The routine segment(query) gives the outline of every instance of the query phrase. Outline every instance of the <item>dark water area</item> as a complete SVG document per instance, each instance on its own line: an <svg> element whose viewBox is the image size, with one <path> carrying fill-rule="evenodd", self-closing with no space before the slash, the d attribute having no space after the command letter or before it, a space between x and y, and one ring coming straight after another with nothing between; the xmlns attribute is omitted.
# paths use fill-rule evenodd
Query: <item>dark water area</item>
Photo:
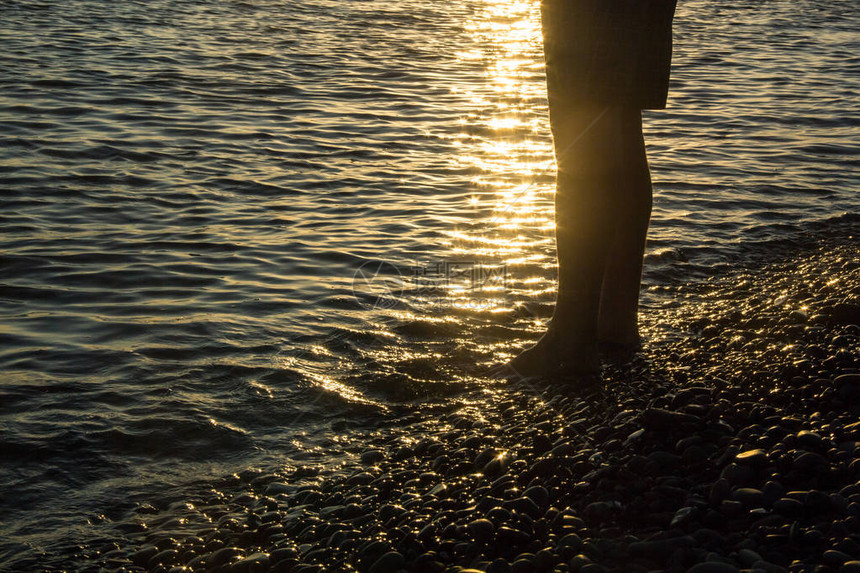
<svg viewBox="0 0 860 573"><path fill-rule="evenodd" d="M130 511L146 504L165 506L247 468L339 467L356 443L385 423L436 408L455 408L489 383L475 372L504 360L534 339L551 310L555 281L552 204L554 164L547 120L538 3L467 0L454 2L202 1L72 2L5 1L0 7L0 393L0 567L15 570L20 559L60 552L95 536L117 535ZM813 244L820 236L849 237L858 229L860 41L860 8L853 2L738 2L694 0L679 3L669 109L645 115L646 134L655 188L655 208L646 260L643 314L671 303L671 287Z"/></svg>

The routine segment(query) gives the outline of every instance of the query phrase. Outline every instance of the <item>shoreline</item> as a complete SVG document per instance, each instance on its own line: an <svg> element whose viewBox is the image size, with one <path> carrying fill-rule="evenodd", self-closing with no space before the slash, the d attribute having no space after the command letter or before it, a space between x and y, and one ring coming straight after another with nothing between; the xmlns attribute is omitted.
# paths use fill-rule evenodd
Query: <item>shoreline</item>
<svg viewBox="0 0 860 573"><path fill-rule="evenodd" d="M139 512L126 543L89 548L74 558L79 570L260 572L369 571L455 572L470 569L491 573L547 571L592 573L666 571L701 573L740 571L846 573L860 571L860 494L860 354L860 249L848 243L814 249L782 261L677 287L673 305L653 310L644 320L646 347L630 361L605 367L605 388L583 397L556 385L521 382L491 386L467 408L435 417L413 415L358 453L355 466L305 485L301 467L289 476L249 473L234 480L242 492L229 500L218 492L182 507Z"/></svg>

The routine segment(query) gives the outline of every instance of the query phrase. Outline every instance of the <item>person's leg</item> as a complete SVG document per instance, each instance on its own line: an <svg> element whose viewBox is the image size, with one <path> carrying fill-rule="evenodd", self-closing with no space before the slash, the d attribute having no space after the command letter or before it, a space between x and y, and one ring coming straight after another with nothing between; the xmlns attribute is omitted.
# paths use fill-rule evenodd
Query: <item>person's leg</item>
<svg viewBox="0 0 860 573"><path fill-rule="evenodd" d="M614 235L611 241L601 292L598 333L599 341L615 347L631 348L638 344L638 306L642 268L647 232L652 206L652 187L642 131L641 114L638 110L629 110L620 127L622 131L619 142L625 147L620 151L624 159L618 170L617 202L614 208Z"/></svg>
<svg viewBox="0 0 860 573"><path fill-rule="evenodd" d="M597 351L598 341L631 345L638 340L637 310L645 241L651 208L651 184L642 133L640 110L665 108L672 45L671 28L676 0L541 0L541 9L550 118L559 170L556 197L556 235L559 266L559 283L556 307L545 337L508 364L522 374L597 372L600 367Z"/></svg>
<svg viewBox="0 0 860 573"><path fill-rule="evenodd" d="M558 98L550 98L550 116L558 166L556 201L556 237L558 261L558 292L555 310L546 334L536 345L513 360L509 365L522 374L577 373L596 373L600 367L597 350L602 289L609 259L618 239L623 240L629 234L618 229L626 222L618 219L617 208L627 187L623 179L627 171L625 149L634 147L636 142L624 141L633 135L629 128L631 110L614 107L594 107L568 104Z"/></svg>

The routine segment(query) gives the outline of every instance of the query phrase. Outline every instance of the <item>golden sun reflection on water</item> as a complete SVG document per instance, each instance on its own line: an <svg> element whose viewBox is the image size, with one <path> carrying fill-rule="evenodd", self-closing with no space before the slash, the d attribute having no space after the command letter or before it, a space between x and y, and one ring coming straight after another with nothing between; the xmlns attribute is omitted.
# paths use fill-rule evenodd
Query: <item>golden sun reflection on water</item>
<svg viewBox="0 0 860 573"><path fill-rule="evenodd" d="M473 73L460 78L450 90L460 102L463 113L455 120L427 126L425 136L450 142L450 154L444 158L458 179L458 195L439 195L438 202L456 216L457 226L444 226L435 246L438 257L429 261L415 258L412 269L404 265L387 275L386 289L368 289L358 316L374 324L362 326L358 342L346 344L359 362L369 361L373 369L360 368L344 375L324 373L315 365L320 358L334 359L319 353L284 363L284 368L305 373L307 382L352 403L378 404L362 390L369 379L388 392L408 394L414 383L474 381L472 370L445 366L449 359L474 362L476 356L484 357L479 368L503 362L514 350L509 343L513 320L519 333L542 330L544 319L529 310L542 304L551 304L555 297L554 199L555 163L548 121L539 6L537 0L514 2L507 0L485 0L464 27L474 48L454 53L452 57ZM381 280L371 271L367 287L378 287Z"/></svg>
<svg viewBox="0 0 860 573"><path fill-rule="evenodd" d="M455 299L455 306L469 307L468 297L481 300L484 304L472 306L486 312L510 311L515 300L530 297L544 298L555 291L551 271L555 267L553 243L554 221L553 204L555 162L547 119L539 5L533 1L486 0L481 11L466 27L479 49L456 54L462 60L482 60L485 65L485 83L467 94L477 111L460 120L461 131L454 137L460 144L461 153L456 159L458 166L470 169L474 174L471 183L477 191L468 198L470 206L488 214L470 227L446 232L450 251L463 260L472 260L504 271L506 284L494 283L482 284L480 289L451 291L448 296ZM488 291L499 295L487 302Z"/></svg>

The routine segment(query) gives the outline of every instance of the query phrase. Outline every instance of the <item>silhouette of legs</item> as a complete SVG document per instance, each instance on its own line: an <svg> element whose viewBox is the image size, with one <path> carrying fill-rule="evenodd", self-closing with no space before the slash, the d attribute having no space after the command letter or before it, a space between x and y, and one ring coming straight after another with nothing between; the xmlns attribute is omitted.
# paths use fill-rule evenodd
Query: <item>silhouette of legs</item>
<svg viewBox="0 0 860 573"><path fill-rule="evenodd" d="M568 104L559 98L550 98L550 119L554 138L558 168L556 199L556 237L559 266L559 281L556 307L546 333L537 344L511 361L510 366L522 375L595 373L599 371L598 342L629 345L638 341L637 310L645 240L651 209L651 183L643 139L640 109L612 106L604 107Z"/></svg>
<svg viewBox="0 0 860 573"><path fill-rule="evenodd" d="M645 242L652 204L651 182L642 133L641 110L665 108L672 50L672 21L677 0L540 0L550 117L558 169L556 200L556 238L559 269L558 293L555 310L545 335L537 343L507 364L522 375L599 373L598 344L633 348L639 341L637 312Z"/></svg>

